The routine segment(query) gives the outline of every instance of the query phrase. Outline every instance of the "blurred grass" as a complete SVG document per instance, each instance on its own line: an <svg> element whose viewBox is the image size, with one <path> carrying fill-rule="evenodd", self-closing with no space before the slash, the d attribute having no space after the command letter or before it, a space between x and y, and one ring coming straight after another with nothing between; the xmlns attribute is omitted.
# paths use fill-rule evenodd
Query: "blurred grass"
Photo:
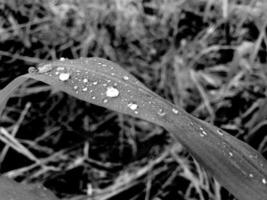
<svg viewBox="0 0 267 200"><path fill-rule="evenodd" d="M256 148L267 158L266 84L267 40L266 35L267 3L263 1L167 0L121 0L59 1L29 0L25 1L11 0L2 0L0 4L0 87L2 88L15 77L26 72L29 66L45 61L65 57L70 58L98 56L115 61L139 79L152 90L196 116L217 125ZM201 199L229 200L234 198L206 173L200 167L162 128L134 118L116 113L79 101L43 84L29 81L20 88L9 102L0 121L1 172L20 181L43 184L65 199L85 199L84 194L91 195L98 199Z"/></svg>

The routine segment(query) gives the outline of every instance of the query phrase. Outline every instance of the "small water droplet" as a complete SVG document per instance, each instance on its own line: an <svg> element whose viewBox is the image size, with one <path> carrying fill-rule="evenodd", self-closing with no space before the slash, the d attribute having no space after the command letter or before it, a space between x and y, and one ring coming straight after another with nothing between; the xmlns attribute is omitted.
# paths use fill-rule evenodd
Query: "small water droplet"
<svg viewBox="0 0 267 200"><path fill-rule="evenodd" d="M157 113L157 114L161 116L165 116L166 114L163 109L159 109Z"/></svg>
<svg viewBox="0 0 267 200"><path fill-rule="evenodd" d="M231 158L233 155L233 154L234 153L230 152L228 153Z"/></svg>
<svg viewBox="0 0 267 200"><path fill-rule="evenodd" d="M119 94L119 90L118 89L111 86L109 86L108 88L107 86L106 95L106 96L111 97L117 97Z"/></svg>
<svg viewBox="0 0 267 200"><path fill-rule="evenodd" d="M267 180L264 178L263 177L262 182L263 184L267 184Z"/></svg>
<svg viewBox="0 0 267 200"><path fill-rule="evenodd" d="M59 76L59 80L62 81L67 81L70 77L70 73L61 73Z"/></svg>
<svg viewBox="0 0 267 200"><path fill-rule="evenodd" d="M207 131L206 133L203 129L202 133L203 135L207 135Z"/></svg>
<svg viewBox="0 0 267 200"><path fill-rule="evenodd" d="M86 83L88 82L88 79L84 78L86 79L83 79L83 82Z"/></svg>
<svg viewBox="0 0 267 200"><path fill-rule="evenodd" d="M94 96L91 98L94 100L97 98Z"/></svg>
<svg viewBox="0 0 267 200"><path fill-rule="evenodd" d="M217 133L222 136L223 136L223 132L219 129L218 128Z"/></svg>
<svg viewBox="0 0 267 200"><path fill-rule="evenodd" d="M249 176L251 178L255 177L254 176L254 175L250 173Z"/></svg>
<svg viewBox="0 0 267 200"><path fill-rule="evenodd" d="M75 85L73 88L75 89L73 90L77 90L78 88L79 87Z"/></svg>
<svg viewBox="0 0 267 200"><path fill-rule="evenodd" d="M172 111L174 114L178 114L180 112L175 108L173 108Z"/></svg>
<svg viewBox="0 0 267 200"><path fill-rule="evenodd" d="M106 64L102 64L103 67L107 67L107 65Z"/></svg>
<svg viewBox="0 0 267 200"><path fill-rule="evenodd" d="M93 85L97 85L98 83L99 82L95 81L94 80Z"/></svg>
<svg viewBox="0 0 267 200"><path fill-rule="evenodd" d="M67 58L62 57L58 60L63 61L67 60L65 59Z"/></svg>
<svg viewBox="0 0 267 200"><path fill-rule="evenodd" d="M108 99L104 99L103 102L103 103L107 103L108 101Z"/></svg>
<svg viewBox="0 0 267 200"><path fill-rule="evenodd" d="M62 67L57 67L56 70L61 71L62 71L66 68Z"/></svg>
<svg viewBox="0 0 267 200"><path fill-rule="evenodd" d="M111 73L112 76L116 75L114 74L116 73Z"/></svg>
<svg viewBox="0 0 267 200"><path fill-rule="evenodd" d="M84 90L84 92L88 90L87 86L86 88L85 86L82 90L83 92Z"/></svg>
<svg viewBox="0 0 267 200"><path fill-rule="evenodd" d="M132 102L127 105L131 110L135 110L139 107L138 106L136 103L132 103Z"/></svg>
<svg viewBox="0 0 267 200"><path fill-rule="evenodd" d="M38 72L38 69L34 67L29 67L28 70L29 73L34 73Z"/></svg>
<svg viewBox="0 0 267 200"><path fill-rule="evenodd" d="M124 81L125 80L129 80L129 77L127 76L123 76Z"/></svg>
<svg viewBox="0 0 267 200"><path fill-rule="evenodd" d="M39 73L45 73L51 71L53 68L51 64L47 64L45 65L39 66L37 69Z"/></svg>

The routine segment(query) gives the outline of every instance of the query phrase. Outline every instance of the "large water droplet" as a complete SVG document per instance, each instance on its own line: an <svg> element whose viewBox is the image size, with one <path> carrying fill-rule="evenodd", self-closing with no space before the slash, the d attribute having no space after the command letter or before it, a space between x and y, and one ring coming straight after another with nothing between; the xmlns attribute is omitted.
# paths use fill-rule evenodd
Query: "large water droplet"
<svg viewBox="0 0 267 200"><path fill-rule="evenodd" d="M111 97L117 97L119 94L119 90L118 89L111 86L109 86L108 88L107 86L106 95L106 96Z"/></svg>
<svg viewBox="0 0 267 200"><path fill-rule="evenodd" d="M61 73L59 76L59 80L62 81L67 81L70 77L70 73Z"/></svg>
<svg viewBox="0 0 267 200"><path fill-rule="evenodd" d="M157 114L161 116L165 116L166 114L166 113L163 109L159 109L157 113Z"/></svg>
<svg viewBox="0 0 267 200"><path fill-rule="evenodd" d="M135 103L131 102L127 105L131 110L136 110L138 107L139 106Z"/></svg>

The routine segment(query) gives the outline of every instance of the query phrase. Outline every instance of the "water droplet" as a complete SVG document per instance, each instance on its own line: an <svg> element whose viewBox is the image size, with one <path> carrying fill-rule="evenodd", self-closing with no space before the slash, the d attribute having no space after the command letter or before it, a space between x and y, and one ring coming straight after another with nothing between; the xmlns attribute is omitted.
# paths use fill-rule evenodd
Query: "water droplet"
<svg viewBox="0 0 267 200"><path fill-rule="evenodd" d="M116 73L111 73L112 76L116 75L114 74Z"/></svg>
<svg viewBox="0 0 267 200"><path fill-rule="evenodd" d="M204 134L200 133L200 136L202 137L206 136Z"/></svg>
<svg viewBox="0 0 267 200"><path fill-rule="evenodd" d="M118 89L111 86L109 86L108 88L107 86L106 95L106 96L111 97L117 97L119 94L119 90Z"/></svg>
<svg viewBox="0 0 267 200"><path fill-rule="evenodd" d="M99 82L95 81L94 80L93 85L97 85L98 83Z"/></svg>
<svg viewBox="0 0 267 200"><path fill-rule="evenodd" d="M62 67L57 67L57 69L55 70L62 71L66 68Z"/></svg>
<svg viewBox="0 0 267 200"><path fill-rule="evenodd" d="M124 81L125 80L129 80L129 77L127 76L123 76Z"/></svg>
<svg viewBox="0 0 267 200"><path fill-rule="evenodd" d="M104 99L103 102L103 103L107 103L108 101L108 99Z"/></svg>
<svg viewBox="0 0 267 200"><path fill-rule="evenodd" d="M83 82L86 83L88 82L88 79L84 78L86 79L83 79Z"/></svg>
<svg viewBox="0 0 267 200"><path fill-rule="evenodd" d="M228 153L231 158L233 155L233 154L234 153L230 152Z"/></svg>
<svg viewBox="0 0 267 200"><path fill-rule="evenodd" d="M219 129L218 128L217 133L222 136L223 136L223 132Z"/></svg>
<svg viewBox="0 0 267 200"><path fill-rule="evenodd" d="M207 135L207 131L206 133L203 129L202 133L203 135Z"/></svg>
<svg viewBox="0 0 267 200"><path fill-rule="evenodd" d="M172 111L174 114L178 114L180 112L175 108L173 108Z"/></svg>
<svg viewBox="0 0 267 200"><path fill-rule="evenodd" d="M73 90L77 90L78 88L79 87L75 85L73 88L75 89Z"/></svg>
<svg viewBox="0 0 267 200"><path fill-rule="evenodd" d="M70 77L70 73L61 73L59 76L59 80L62 81L67 81Z"/></svg>
<svg viewBox="0 0 267 200"><path fill-rule="evenodd" d="M97 98L94 96L91 98L94 100Z"/></svg>
<svg viewBox="0 0 267 200"><path fill-rule="evenodd" d="M106 64L102 64L103 67L107 67L107 65Z"/></svg>
<svg viewBox="0 0 267 200"><path fill-rule="evenodd" d="M88 88L86 87L81 90L84 91L84 92L88 90Z"/></svg>
<svg viewBox="0 0 267 200"><path fill-rule="evenodd" d="M166 114L163 109L159 109L157 113L157 114L161 116L165 116Z"/></svg>
<svg viewBox="0 0 267 200"><path fill-rule="evenodd" d="M250 173L249 176L251 178L255 177L254 176L254 175Z"/></svg>
<svg viewBox="0 0 267 200"><path fill-rule="evenodd" d="M51 64L48 64L40 66L37 68L39 73L45 73L51 71L53 68Z"/></svg>
<svg viewBox="0 0 267 200"><path fill-rule="evenodd" d="M63 61L67 59L63 57L62 57L58 60Z"/></svg>
<svg viewBox="0 0 267 200"><path fill-rule="evenodd" d="M29 67L28 70L29 73L34 73L38 72L38 69L34 67Z"/></svg>
<svg viewBox="0 0 267 200"><path fill-rule="evenodd" d="M263 177L262 182L263 184L267 184L267 180L264 178Z"/></svg>
<svg viewBox="0 0 267 200"><path fill-rule="evenodd" d="M138 106L136 103L132 103L132 102L127 105L131 110L135 110L139 107Z"/></svg>

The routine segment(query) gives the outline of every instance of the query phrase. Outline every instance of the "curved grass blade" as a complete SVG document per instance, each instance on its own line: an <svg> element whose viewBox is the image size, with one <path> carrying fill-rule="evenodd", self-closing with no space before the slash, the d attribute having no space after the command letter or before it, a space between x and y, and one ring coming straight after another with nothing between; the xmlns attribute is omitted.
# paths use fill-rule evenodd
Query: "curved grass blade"
<svg viewBox="0 0 267 200"><path fill-rule="evenodd" d="M29 74L22 76L25 78L32 78L44 82L57 88L77 98L109 109L143 119L162 126L167 130L188 149L188 151L232 193L240 200L259 200L266 199L267 195L267 162L259 153L248 145L225 132L192 116L179 107L172 104L151 91L135 78L124 70L118 65L110 61L99 58L83 58L74 60L61 60L39 65L37 68L30 68Z"/></svg>

